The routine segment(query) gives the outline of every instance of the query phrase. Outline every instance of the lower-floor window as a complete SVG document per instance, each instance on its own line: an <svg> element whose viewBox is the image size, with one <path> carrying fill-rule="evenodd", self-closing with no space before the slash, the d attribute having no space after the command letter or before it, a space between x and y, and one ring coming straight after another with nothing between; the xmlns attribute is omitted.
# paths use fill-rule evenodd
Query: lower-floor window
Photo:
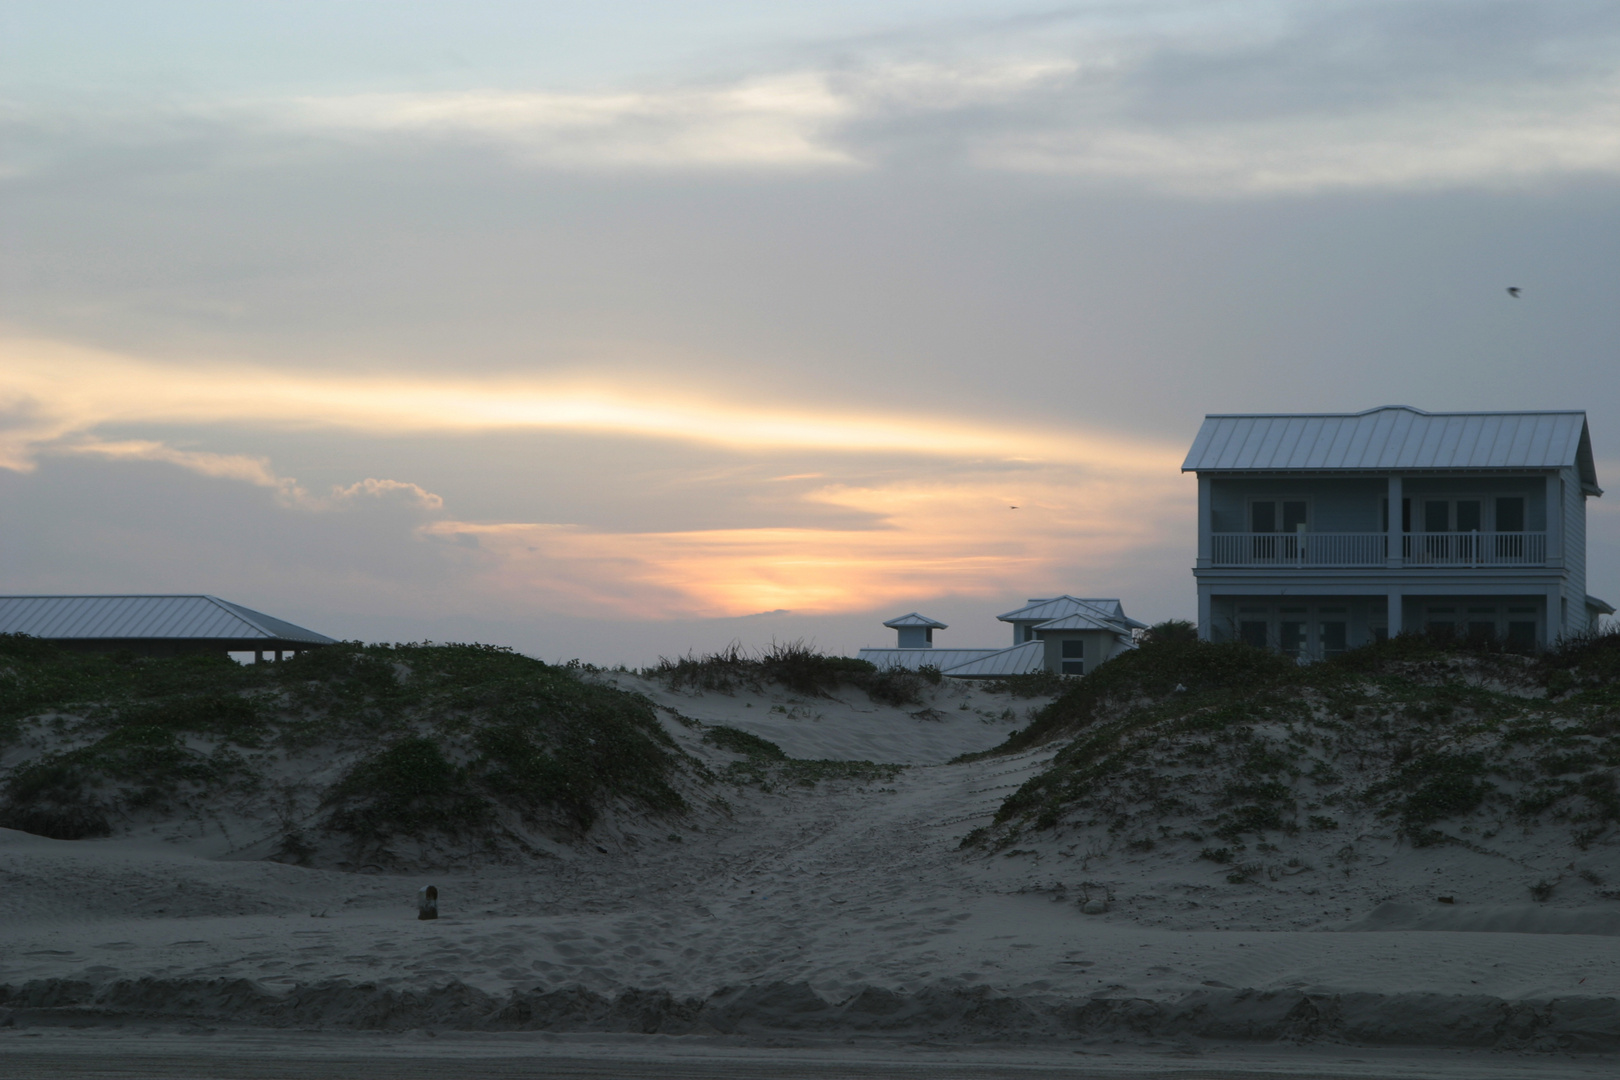
<svg viewBox="0 0 1620 1080"><path fill-rule="evenodd" d="M1425 608L1424 629L1431 635L1443 637L1461 637L1473 642L1503 641L1513 647L1531 649L1537 646L1538 608L1531 606L1519 605L1497 606L1473 605L1461 607L1451 605L1431 606Z"/></svg>
<svg viewBox="0 0 1620 1080"><path fill-rule="evenodd" d="M1389 611L1383 597L1349 597L1293 598L1265 603L1256 598L1236 598L1214 606L1212 630L1215 640L1234 640L1259 648L1268 648L1305 662L1331 658L1370 642L1387 640L1391 635ZM1408 597L1406 631L1426 632L1455 640L1504 642L1516 648L1533 649L1544 639L1542 608L1529 597L1493 599L1488 597Z"/></svg>
<svg viewBox="0 0 1620 1080"><path fill-rule="evenodd" d="M1306 623L1302 621L1285 619L1279 622L1279 648L1286 655L1293 658L1298 658L1306 641Z"/></svg>

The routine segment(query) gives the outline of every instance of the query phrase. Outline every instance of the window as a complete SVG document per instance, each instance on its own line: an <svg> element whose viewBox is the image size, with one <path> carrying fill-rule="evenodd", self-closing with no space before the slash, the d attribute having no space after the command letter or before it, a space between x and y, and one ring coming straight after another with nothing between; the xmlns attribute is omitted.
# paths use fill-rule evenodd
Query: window
<svg viewBox="0 0 1620 1080"><path fill-rule="evenodd" d="M1065 639L1060 642L1062 662L1060 666L1062 675L1084 675L1084 639Z"/></svg>
<svg viewBox="0 0 1620 1080"><path fill-rule="evenodd" d="M1241 621L1239 637L1246 644L1262 649L1268 647L1268 626L1266 621Z"/></svg>
<svg viewBox="0 0 1620 1080"><path fill-rule="evenodd" d="M1306 623L1302 621L1282 621L1279 625L1279 643L1281 651L1286 655L1296 660L1300 657L1302 648L1306 641Z"/></svg>
<svg viewBox="0 0 1620 1080"><path fill-rule="evenodd" d="M1495 529L1498 534L1495 539L1496 553L1499 558L1517 560L1525 556L1525 537L1517 534L1523 533L1526 527L1524 497L1500 497L1495 500Z"/></svg>
<svg viewBox="0 0 1620 1080"><path fill-rule="evenodd" d="M1511 647L1528 650L1532 650L1537 647L1538 607L1531 605L1507 606L1506 641Z"/></svg>
<svg viewBox="0 0 1620 1080"><path fill-rule="evenodd" d="M1343 621L1322 621L1318 626L1323 657L1329 657L1339 655L1347 651L1347 623Z"/></svg>
<svg viewBox="0 0 1620 1080"><path fill-rule="evenodd" d="M1308 522L1308 502L1300 499L1256 500L1251 503L1251 531L1257 533L1295 533Z"/></svg>
<svg viewBox="0 0 1620 1080"><path fill-rule="evenodd" d="M1460 499L1442 498L1425 500L1423 504L1424 531L1431 533L1480 531L1483 526L1482 502L1477 499Z"/></svg>

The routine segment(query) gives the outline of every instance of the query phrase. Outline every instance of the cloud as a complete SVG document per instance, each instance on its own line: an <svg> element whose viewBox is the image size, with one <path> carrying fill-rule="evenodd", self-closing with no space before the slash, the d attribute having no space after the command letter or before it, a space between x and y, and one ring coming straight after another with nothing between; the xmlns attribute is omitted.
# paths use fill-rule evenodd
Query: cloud
<svg viewBox="0 0 1620 1080"><path fill-rule="evenodd" d="M337 428L378 434L555 430L657 438L743 449L778 448L886 452L955 459L1056 459L1136 473L1161 471L1179 457L1174 447L1104 433L1000 426L964 417L917 416L793 408L766 401L729 400L639 387L633 391L611 383L553 382L495 377L483 379L341 375L239 364L170 364L36 339L0 338L0 366L14 395L30 402L29 422L0 431L0 464L23 469L39 447L108 424L171 423L246 424L305 430Z"/></svg>
<svg viewBox="0 0 1620 1080"><path fill-rule="evenodd" d="M1166 522L1180 512L1179 448L1082 429L1046 430L945 416L845 414L786 408L773 402L627 394L616 387L355 377L227 364L179 365L13 339L0 346L0 365L34 405L11 459L30 463L40 454L114 461L152 461L273 491L284 507L317 512L391 499L426 515L391 542L423 542L472 595L499 607L642 619L738 616L781 609L812 615L857 610L943 592L986 597L1064 578L1077 561L1098 568L1163 541ZM770 506L793 502L799 521L791 526L668 528L644 516L615 531L567 522L449 517L444 498L416 483L372 477L315 494L259 456L186 449L149 437L105 438L100 429L178 425L344 431L362 439L415 432L498 433L520 428L716 445L747 461L758 453L817 453L815 470L787 472L770 466L723 469L728 489L753 490ZM591 486L613 485L582 451L572 467ZM911 464L874 474L873 451ZM606 497L634 504L637 491L623 488Z"/></svg>
<svg viewBox="0 0 1620 1080"><path fill-rule="evenodd" d="M425 510L436 511L443 508L444 502L442 497L423 488L418 484L387 479L367 478L346 487L334 486L332 496L334 500L352 500L363 497L379 499L401 497L408 503Z"/></svg>
<svg viewBox="0 0 1620 1080"><path fill-rule="evenodd" d="M265 457L180 449L159 441L134 439L115 441L85 438L46 447L47 452L66 455L89 456L115 461L152 461L173 465L194 473L212 478L236 481L272 490L284 505L321 511L359 499L402 499L406 504L422 510L437 511L443 509L443 498L414 483L388 479L368 478L347 486L334 485L328 497L312 496L295 478L278 475Z"/></svg>
<svg viewBox="0 0 1620 1080"><path fill-rule="evenodd" d="M1028 589L1032 583L1071 581L1080 565L1091 575L1129 555L1179 540L1184 528L1186 482L1171 470L1153 479L1098 473L1056 464L1009 476L961 468L946 478L925 482L906 480L863 486L830 484L807 495L809 499L877 515L877 528L772 528L613 532L549 523L435 521L419 528L423 536L453 544L475 544L483 558L478 574L480 590L583 616L646 619L741 616L781 608L812 615L900 604L943 593L987 597Z"/></svg>
<svg viewBox="0 0 1620 1080"><path fill-rule="evenodd" d="M1620 175L1620 19L1587 2L1423 3L1293 3L1257 10L1222 4L1192 15L1174 5L1145 4L1136 18L1085 9L1042 18L936 27L801 52L797 67L732 79L588 93L485 89L444 92L310 96L258 106L274 123L339 139L472 140L506 148L528 166L575 170L814 170L950 164L980 171L1058 175L1105 184L1147 184L1163 191L1204 196L1522 184L1560 175Z"/></svg>
<svg viewBox="0 0 1620 1080"><path fill-rule="evenodd" d="M478 91L427 94L373 94L302 98L290 103L284 118L297 125L323 130L477 138L508 146L529 161L555 166L601 168L809 168L848 167L859 164L826 136L831 125L848 116L854 105L815 73L792 73L712 87L682 88L667 91L584 94Z"/></svg>
<svg viewBox="0 0 1620 1080"><path fill-rule="evenodd" d="M50 447L54 453L95 456L113 460L134 460L163 462L209 477L240 481L274 490L287 503L308 502L308 495L295 479L276 475L266 458L178 449L161 442L150 440L104 441L88 438Z"/></svg>

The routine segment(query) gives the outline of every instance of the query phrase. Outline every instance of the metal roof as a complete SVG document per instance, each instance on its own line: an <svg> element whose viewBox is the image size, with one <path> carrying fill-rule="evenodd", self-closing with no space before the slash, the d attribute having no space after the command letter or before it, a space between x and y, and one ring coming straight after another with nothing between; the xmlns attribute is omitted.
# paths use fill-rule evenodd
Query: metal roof
<svg viewBox="0 0 1620 1080"><path fill-rule="evenodd" d="M1584 411L1432 413L1404 406L1387 406L1349 414L1211 414L1205 418L1181 471L1491 470L1579 468L1584 488L1600 495Z"/></svg>
<svg viewBox="0 0 1620 1080"><path fill-rule="evenodd" d="M857 658L869 661L880 668L903 668L909 670L916 670L922 667L933 667L942 671L968 662L975 661L1004 650L986 648L966 649L914 648L861 648Z"/></svg>
<svg viewBox="0 0 1620 1080"><path fill-rule="evenodd" d="M996 651L975 660L950 668L941 668L942 674L953 677L997 677L1032 673L1044 670L1045 662L1045 642L1037 640Z"/></svg>
<svg viewBox="0 0 1620 1080"><path fill-rule="evenodd" d="M284 621L212 596L142 595L138 596L0 596L0 633L19 633L50 640L200 640L284 642L311 644L334 644L336 640Z"/></svg>
<svg viewBox="0 0 1620 1080"><path fill-rule="evenodd" d="M1105 619L1083 612L1077 612L1070 615L1038 624L1034 627L1034 631L1079 630L1103 630L1118 634L1128 634L1127 630L1117 620Z"/></svg>
<svg viewBox="0 0 1620 1080"><path fill-rule="evenodd" d="M948 625L938 621L913 612L906 615L884 622L883 626L896 629L901 628L918 627L938 629L947 629Z"/></svg>
<svg viewBox="0 0 1620 1080"><path fill-rule="evenodd" d="M1119 625L1109 628L1127 631L1133 628L1143 628L1147 625L1124 616L1121 602L1117 599L1080 598L1064 595L1059 597L1046 599L1032 598L1026 606L997 616L998 620L1010 622L1047 622L1079 614Z"/></svg>

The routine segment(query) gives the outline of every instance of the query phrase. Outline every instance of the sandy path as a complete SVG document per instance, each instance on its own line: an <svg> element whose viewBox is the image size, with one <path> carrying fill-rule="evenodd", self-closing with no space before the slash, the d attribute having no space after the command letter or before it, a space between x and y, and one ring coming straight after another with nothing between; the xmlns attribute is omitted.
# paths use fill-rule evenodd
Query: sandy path
<svg viewBox="0 0 1620 1080"><path fill-rule="evenodd" d="M493 993L577 984L605 994L636 987L700 996L739 982L807 982L831 999L871 984L904 991L948 979L1009 992L1176 998L1205 986L1381 992L1403 989L1512 998L1620 993L1620 936L1487 933L1193 931L1147 928L1113 916L1089 917L1046 892L1017 893L1050 881L1029 859L963 858L955 843L1041 762L1026 757L911 770L891 782L836 791L730 792L734 816L682 831L682 842L622 828L619 852L521 872L497 868L471 875L437 877L446 917L424 924L413 917L417 878L326 873L259 862L221 862L155 849L47 841L8 832L0 842L0 869L17 887L21 915L0 925L0 980L247 977L273 987L346 978L419 989L457 979Z"/></svg>

